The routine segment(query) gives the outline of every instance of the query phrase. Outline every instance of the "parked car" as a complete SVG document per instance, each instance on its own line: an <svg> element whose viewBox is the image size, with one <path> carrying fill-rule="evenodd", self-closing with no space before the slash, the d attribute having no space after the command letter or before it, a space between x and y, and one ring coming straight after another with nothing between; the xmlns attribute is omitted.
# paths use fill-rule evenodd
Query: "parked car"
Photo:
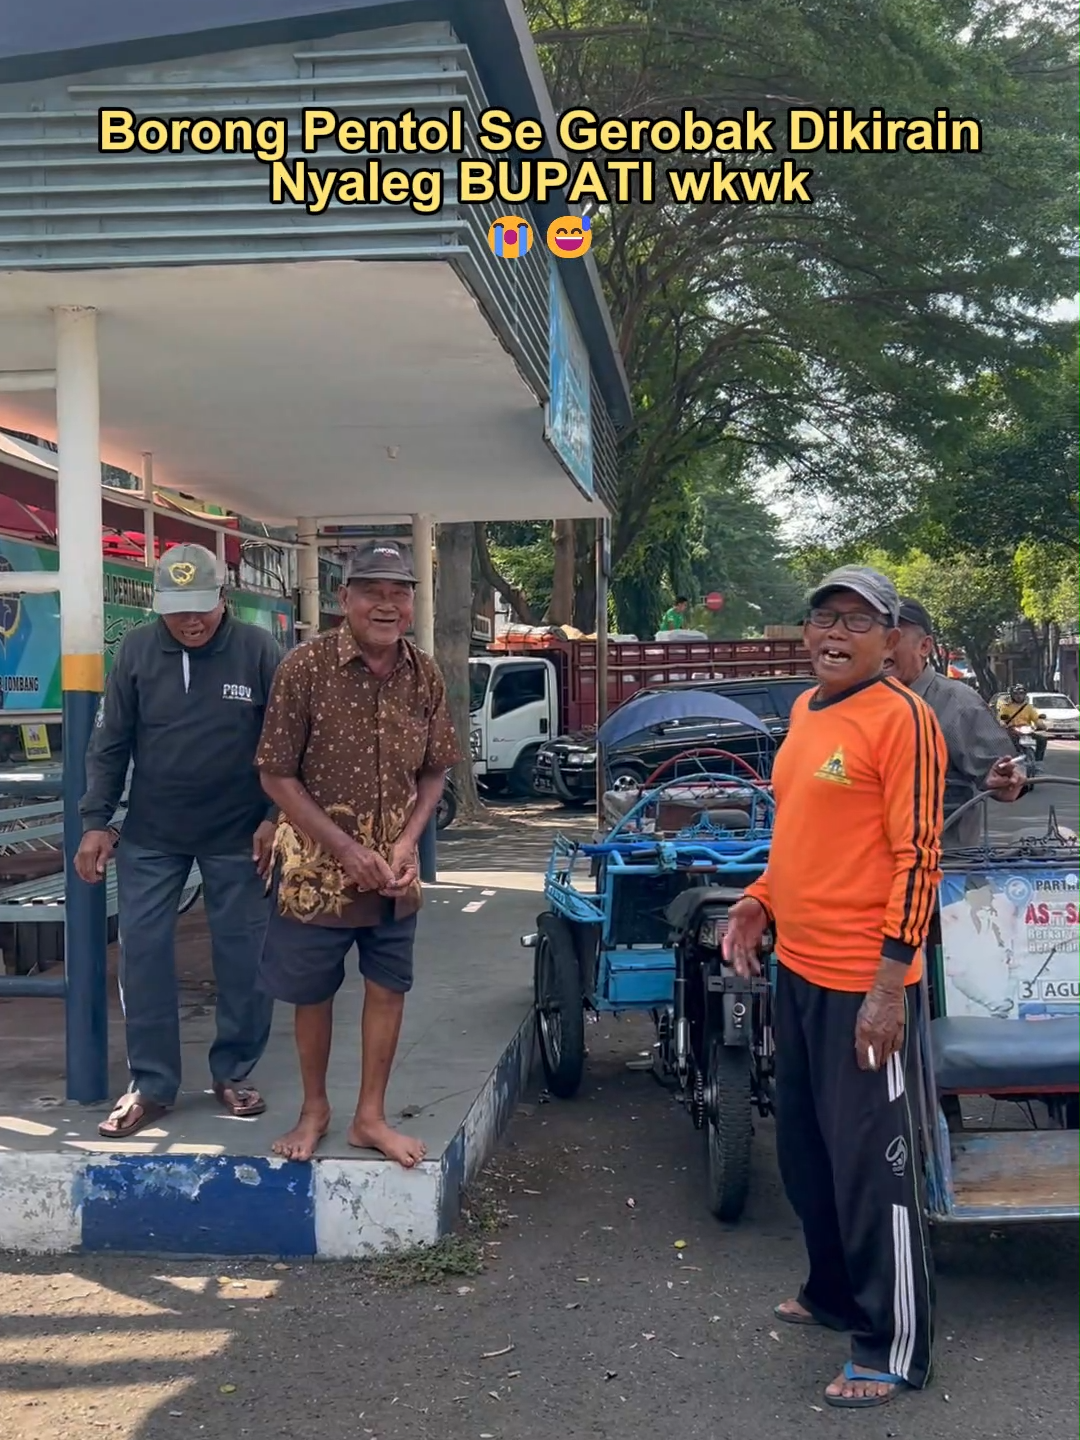
<svg viewBox="0 0 1080 1440"><path fill-rule="evenodd" d="M754 765L760 759L762 735L735 723L682 721L660 727L647 737L638 735L606 755L610 781L636 784L647 778L658 766L683 750L700 747L719 747L742 756ZM596 749L593 735L563 735L539 747L533 783L538 794L555 796L568 806L590 805L596 793ZM682 682L640 691L639 695L664 690L702 690L723 695L746 707L765 723L777 744L787 732L792 704L797 696L817 683L812 677L782 677L762 676L723 680Z"/></svg>
<svg viewBox="0 0 1080 1440"><path fill-rule="evenodd" d="M1080 708L1065 695L1051 692L1031 692L1029 699L1045 722L1048 736L1055 738L1080 738Z"/></svg>

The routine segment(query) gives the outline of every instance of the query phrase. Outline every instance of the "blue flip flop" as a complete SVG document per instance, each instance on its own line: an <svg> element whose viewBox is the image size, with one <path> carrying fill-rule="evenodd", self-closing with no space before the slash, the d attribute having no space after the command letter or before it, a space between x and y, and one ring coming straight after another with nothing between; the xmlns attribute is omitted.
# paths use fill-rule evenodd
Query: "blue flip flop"
<svg viewBox="0 0 1080 1440"><path fill-rule="evenodd" d="M874 1408L890 1403L901 1388L906 1387L907 1382L899 1375L881 1372L857 1370L853 1362L849 1361L844 1365L843 1376L846 1381L867 1381L891 1385L895 1389L883 1396L869 1396L853 1397L835 1396L825 1392L826 1404L836 1408Z"/></svg>

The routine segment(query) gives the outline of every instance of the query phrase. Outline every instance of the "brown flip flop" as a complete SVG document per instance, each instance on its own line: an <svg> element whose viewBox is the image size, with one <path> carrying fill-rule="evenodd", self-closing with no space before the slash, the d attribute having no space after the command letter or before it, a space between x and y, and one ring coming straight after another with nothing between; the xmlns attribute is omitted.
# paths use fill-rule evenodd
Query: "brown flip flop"
<svg viewBox="0 0 1080 1440"><path fill-rule="evenodd" d="M99 1136L108 1139L123 1139L133 1135L147 1126L155 1123L166 1115L169 1107L145 1099L137 1092L129 1092L121 1097L106 1120L98 1128Z"/></svg>
<svg viewBox="0 0 1080 1440"><path fill-rule="evenodd" d="M252 1087L237 1085L228 1085L219 1082L214 1084L213 1093L220 1104L235 1118L250 1118L263 1114L266 1110L266 1103L257 1090Z"/></svg>

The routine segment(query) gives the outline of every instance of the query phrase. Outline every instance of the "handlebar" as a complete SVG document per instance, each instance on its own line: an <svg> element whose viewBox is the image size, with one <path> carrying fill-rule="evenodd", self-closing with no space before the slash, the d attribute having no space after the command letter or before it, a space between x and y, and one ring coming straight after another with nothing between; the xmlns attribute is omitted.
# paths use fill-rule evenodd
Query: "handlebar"
<svg viewBox="0 0 1080 1440"><path fill-rule="evenodd" d="M993 798L991 791L983 791L971 798L953 812L945 821L942 831L943 836L958 819L978 806L987 804ZM1030 778L1025 783L1029 786L1052 784L1063 785L1080 789L1080 778L1044 775Z"/></svg>

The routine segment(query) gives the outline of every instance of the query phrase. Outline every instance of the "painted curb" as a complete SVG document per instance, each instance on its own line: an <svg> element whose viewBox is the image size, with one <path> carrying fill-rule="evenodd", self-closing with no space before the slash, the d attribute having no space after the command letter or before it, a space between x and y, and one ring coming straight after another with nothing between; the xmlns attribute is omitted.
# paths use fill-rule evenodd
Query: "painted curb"
<svg viewBox="0 0 1080 1440"><path fill-rule="evenodd" d="M263 1156L0 1153L0 1251L42 1254L104 1252L174 1256L359 1259L390 1250L433 1243L450 1231L460 1211L462 1194L490 1157L531 1077L535 1061L535 1028L531 1010L502 1054L443 1155L408 1171L388 1161L328 1158L304 1164Z"/></svg>

